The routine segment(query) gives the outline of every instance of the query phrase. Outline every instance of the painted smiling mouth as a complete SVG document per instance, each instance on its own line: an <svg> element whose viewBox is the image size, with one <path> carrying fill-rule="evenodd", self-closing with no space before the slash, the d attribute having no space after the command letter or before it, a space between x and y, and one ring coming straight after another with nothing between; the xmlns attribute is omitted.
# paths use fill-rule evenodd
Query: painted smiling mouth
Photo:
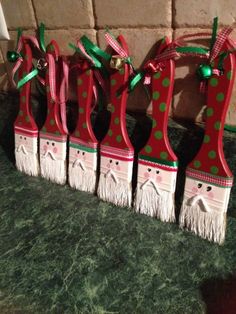
<svg viewBox="0 0 236 314"><path fill-rule="evenodd" d="M28 155L28 153L24 145L20 144L22 145L20 145L16 148L16 152L21 152L25 154L26 155Z"/></svg>
<svg viewBox="0 0 236 314"><path fill-rule="evenodd" d="M115 182L117 184L118 183L118 179L115 173L116 172L112 172L114 171L110 169L110 171L109 169L105 175L106 179L107 178L111 177Z"/></svg>
<svg viewBox="0 0 236 314"><path fill-rule="evenodd" d="M155 189L156 193L160 196L161 194L160 190L157 185L153 180L149 179L145 181L140 187L140 189L144 190L147 186L151 186Z"/></svg>
<svg viewBox="0 0 236 314"><path fill-rule="evenodd" d="M188 200L188 202L190 206L194 206L194 205L198 204L202 211L207 212L211 212L211 210L209 206L203 196L199 195L196 195L192 197Z"/></svg>
<svg viewBox="0 0 236 314"><path fill-rule="evenodd" d="M57 160L54 155L53 152L49 151L46 151L42 156L43 158L47 158L45 157L50 156L51 159L55 161L56 160Z"/></svg>
<svg viewBox="0 0 236 314"><path fill-rule="evenodd" d="M81 160L77 159L73 162L72 166L73 168L77 166L78 167L79 167L84 171L86 171L86 168L84 164Z"/></svg>

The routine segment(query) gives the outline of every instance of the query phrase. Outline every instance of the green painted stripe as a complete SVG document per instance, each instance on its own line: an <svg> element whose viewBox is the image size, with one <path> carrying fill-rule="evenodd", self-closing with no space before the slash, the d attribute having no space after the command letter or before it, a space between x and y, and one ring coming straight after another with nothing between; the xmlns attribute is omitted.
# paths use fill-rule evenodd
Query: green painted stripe
<svg viewBox="0 0 236 314"><path fill-rule="evenodd" d="M94 153L98 151L97 150L96 148L91 148L83 145L77 144L70 142L69 143L69 147L75 148L81 150L88 152Z"/></svg>
<svg viewBox="0 0 236 314"><path fill-rule="evenodd" d="M173 167L178 167L178 161L171 161L163 160L148 156L143 155L139 155L139 158L144 160L152 162L157 163L164 165L170 166Z"/></svg>

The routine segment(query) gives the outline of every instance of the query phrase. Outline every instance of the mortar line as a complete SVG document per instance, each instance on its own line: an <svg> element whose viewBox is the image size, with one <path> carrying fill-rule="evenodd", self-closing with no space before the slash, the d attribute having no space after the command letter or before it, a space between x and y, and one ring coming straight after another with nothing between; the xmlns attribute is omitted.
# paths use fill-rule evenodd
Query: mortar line
<svg viewBox="0 0 236 314"><path fill-rule="evenodd" d="M31 0L31 4L33 9L35 21L36 21L36 25L38 26L39 25L37 17L36 10L34 3L34 2L35 1Z"/></svg>

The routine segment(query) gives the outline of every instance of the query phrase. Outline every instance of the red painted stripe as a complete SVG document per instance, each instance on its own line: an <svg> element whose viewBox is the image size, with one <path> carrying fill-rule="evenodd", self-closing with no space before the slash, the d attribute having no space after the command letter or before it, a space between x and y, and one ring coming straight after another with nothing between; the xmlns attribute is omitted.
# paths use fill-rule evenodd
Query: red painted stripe
<svg viewBox="0 0 236 314"><path fill-rule="evenodd" d="M107 157L109 158L113 158L123 161L132 161L135 159L131 156L128 156L124 157L126 156L117 155L109 153L106 153L101 151L101 156Z"/></svg>
<svg viewBox="0 0 236 314"><path fill-rule="evenodd" d="M24 135L32 137L38 137L38 130L31 130L23 128L16 127L14 128L15 132L16 133L22 135Z"/></svg>
<svg viewBox="0 0 236 314"><path fill-rule="evenodd" d="M40 132L40 138L45 139L53 140L59 142L66 142L67 140L67 136L63 135L60 135L56 136L51 134Z"/></svg>

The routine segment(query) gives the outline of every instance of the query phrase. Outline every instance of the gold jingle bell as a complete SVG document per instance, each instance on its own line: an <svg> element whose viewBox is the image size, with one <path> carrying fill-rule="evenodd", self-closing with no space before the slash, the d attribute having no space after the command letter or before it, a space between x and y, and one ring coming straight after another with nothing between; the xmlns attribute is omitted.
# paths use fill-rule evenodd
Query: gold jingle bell
<svg viewBox="0 0 236 314"><path fill-rule="evenodd" d="M124 63L124 58L123 58L118 55L114 55L113 57L112 55L110 62L110 66L111 68L119 70L123 65Z"/></svg>

